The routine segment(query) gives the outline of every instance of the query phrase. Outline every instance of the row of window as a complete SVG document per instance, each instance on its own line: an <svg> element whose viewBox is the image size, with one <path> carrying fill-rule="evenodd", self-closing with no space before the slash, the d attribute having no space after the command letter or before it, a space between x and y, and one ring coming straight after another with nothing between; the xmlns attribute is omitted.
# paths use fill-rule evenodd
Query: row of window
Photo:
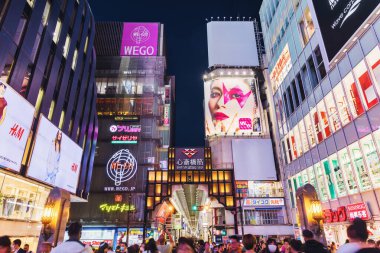
<svg viewBox="0 0 380 253"><path fill-rule="evenodd" d="M244 224L247 225L273 225L284 224L284 222L283 211L280 209L276 210L266 209L258 209L256 210L244 210Z"/></svg>
<svg viewBox="0 0 380 253"><path fill-rule="evenodd" d="M380 140L380 130L378 130L343 149L297 174L291 178L290 184L294 190L290 191L294 194L298 188L308 183L312 184L316 189L319 197L321 201L326 201L331 200L360 192L366 191L380 187L380 160L379 156Z"/></svg>
<svg viewBox="0 0 380 253"><path fill-rule="evenodd" d="M356 118L361 115L367 110L379 103L380 87L380 49L376 46L358 65L354 67L352 72L350 72L313 108L310 111L297 125L286 134L282 141L283 155L283 159L288 163L296 159L304 153L324 140Z"/></svg>
<svg viewBox="0 0 380 253"><path fill-rule="evenodd" d="M113 78L96 78L97 94L105 94L109 95L116 94L137 95L141 95L145 93L154 93L158 87L159 80L154 77L141 77L137 78L129 78L125 79Z"/></svg>

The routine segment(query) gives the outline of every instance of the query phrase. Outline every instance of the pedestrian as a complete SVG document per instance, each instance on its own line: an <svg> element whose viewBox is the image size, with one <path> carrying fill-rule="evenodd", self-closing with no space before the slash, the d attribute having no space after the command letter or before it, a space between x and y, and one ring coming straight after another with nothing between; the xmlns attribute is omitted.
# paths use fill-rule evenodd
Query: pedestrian
<svg viewBox="0 0 380 253"><path fill-rule="evenodd" d="M204 253L211 253L210 243L209 242L205 242L204 246L205 244L204 249Z"/></svg>
<svg viewBox="0 0 380 253"><path fill-rule="evenodd" d="M99 248L97 252L98 253L108 253L109 249L108 251L109 246L108 243L104 242L102 242L99 246Z"/></svg>
<svg viewBox="0 0 380 253"><path fill-rule="evenodd" d="M115 253L113 250L112 246L109 246L108 248L108 252L106 253Z"/></svg>
<svg viewBox="0 0 380 253"><path fill-rule="evenodd" d="M205 244L204 240L198 240L198 244L197 251L199 253L204 253L205 249Z"/></svg>
<svg viewBox="0 0 380 253"><path fill-rule="evenodd" d="M193 240L188 238L182 237L181 236L178 240L177 252L175 253L196 253L196 252Z"/></svg>
<svg viewBox="0 0 380 253"><path fill-rule="evenodd" d="M153 238L150 238L147 244L146 245L144 253L160 253L158 252L163 253L159 251L155 241Z"/></svg>
<svg viewBox="0 0 380 253"><path fill-rule="evenodd" d="M164 231L159 237L157 241L157 249L162 253L172 253L172 248L173 250L174 244L175 244L171 234L167 231ZM169 237L169 244L166 244L165 234L166 235Z"/></svg>
<svg viewBox="0 0 380 253"><path fill-rule="evenodd" d="M136 245L132 245L128 247L126 252L131 253L138 253L139 249L140 248Z"/></svg>
<svg viewBox="0 0 380 253"><path fill-rule="evenodd" d="M115 251L115 253L121 253L121 246L119 245L117 245Z"/></svg>
<svg viewBox="0 0 380 253"><path fill-rule="evenodd" d="M245 250L246 248L246 253L255 253L254 249L256 245L256 238L251 234L245 234L243 237L243 243Z"/></svg>
<svg viewBox="0 0 380 253"><path fill-rule="evenodd" d="M0 253L10 253L11 251L11 241L9 237L7 236L1 236L0 239Z"/></svg>
<svg viewBox="0 0 380 253"><path fill-rule="evenodd" d="M347 236L349 239L349 243L347 243L343 245L338 249L337 253L353 253L358 251L362 248L366 248L366 241L368 238L368 232L367 227L365 222L359 218L355 218L352 223L347 229Z"/></svg>
<svg viewBox="0 0 380 253"><path fill-rule="evenodd" d="M234 235L233 235L229 237L231 242L230 244L230 248L228 252L229 253L241 253L242 251L238 236Z"/></svg>
<svg viewBox="0 0 380 253"><path fill-rule="evenodd" d="M301 253L302 251L302 242L300 240L296 240L294 239L289 242L289 251L287 252L292 253Z"/></svg>
<svg viewBox="0 0 380 253"><path fill-rule="evenodd" d="M286 238L285 240L284 238L284 242L280 250L281 253L287 253L290 246L289 245L289 239Z"/></svg>
<svg viewBox="0 0 380 253"><path fill-rule="evenodd" d="M13 250L12 252L15 253L26 253L21 247L21 240L19 239L15 239L12 244Z"/></svg>
<svg viewBox="0 0 380 253"><path fill-rule="evenodd" d="M306 229L302 231L302 235L304 239L305 243L304 246L304 252L307 253L328 253L327 247L326 247L321 243L314 239L314 234L309 230Z"/></svg>
<svg viewBox="0 0 380 253"><path fill-rule="evenodd" d="M376 247L379 248L380 248L380 240L376 241Z"/></svg>
<svg viewBox="0 0 380 253"><path fill-rule="evenodd" d="M372 239L368 239L367 241L368 247L372 248L376 248L376 242Z"/></svg>
<svg viewBox="0 0 380 253"><path fill-rule="evenodd" d="M139 253L143 253L145 250L145 243L143 243L140 245L139 252Z"/></svg>
<svg viewBox="0 0 380 253"><path fill-rule="evenodd" d="M29 244L25 244L23 249L25 249L23 250L27 253L33 253L33 252L29 250Z"/></svg>
<svg viewBox="0 0 380 253"><path fill-rule="evenodd" d="M91 253L93 252L90 246L86 245L79 241L81 236L82 230L82 225L78 222L73 222L75 223L71 223L68 229L69 240L66 241L62 243L56 247L52 249L51 253L59 253L76 252Z"/></svg>
<svg viewBox="0 0 380 253"><path fill-rule="evenodd" d="M261 251L261 253L280 253L279 249L278 248L277 243L275 239L269 238L267 241L266 245L265 246Z"/></svg>
<svg viewBox="0 0 380 253"><path fill-rule="evenodd" d="M337 247L335 243L336 242L332 242L330 245L330 253L336 253L337 251Z"/></svg>

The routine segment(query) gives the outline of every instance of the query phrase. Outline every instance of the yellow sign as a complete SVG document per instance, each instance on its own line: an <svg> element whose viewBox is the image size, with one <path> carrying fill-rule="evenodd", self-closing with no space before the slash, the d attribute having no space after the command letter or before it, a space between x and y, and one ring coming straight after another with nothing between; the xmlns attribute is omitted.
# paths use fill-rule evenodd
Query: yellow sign
<svg viewBox="0 0 380 253"><path fill-rule="evenodd" d="M107 213L114 212L122 212L135 211L136 209L134 205L122 204L110 204L104 203L106 204L102 204L98 207L104 212L109 212Z"/></svg>

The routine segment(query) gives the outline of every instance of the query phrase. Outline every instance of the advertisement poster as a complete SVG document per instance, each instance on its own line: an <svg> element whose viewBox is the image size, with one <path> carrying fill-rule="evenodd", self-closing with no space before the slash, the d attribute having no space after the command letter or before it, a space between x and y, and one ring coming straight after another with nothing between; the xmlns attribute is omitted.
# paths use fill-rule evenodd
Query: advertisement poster
<svg viewBox="0 0 380 253"><path fill-rule="evenodd" d="M273 93L275 93L280 85L287 75L292 67L292 64L291 57L288 44L287 43L280 55L270 74L270 78L272 83L272 89Z"/></svg>
<svg viewBox="0 0 380 253"><path fill-rule="evenodd" d="M20 171L22 159L32 123L33 123L34 107L26 100L8 85L0 81L0 168L7 168L17 172Z"/></svg>
<svg viewBox="0 0 380 253"><path fill-rule="evenodd" d="M369 0L365 1L361 0L312 0L313 3L322 35L329 60L331 61L356 31L376 8L380 2L380 0Z"/></svg>
<svg viewBox="0 0 380 253"><path fill-rule="evenodd" d="M27 173L28 176L53 186L56 186L66 190L72 193L76 192L81 166L81 162L83 150L73 141L61 131L46 118L41 115L39 123L31 159Z"/></svg>
<svg viewBox="0 0 380 253"><path fill-rule="evenodd" d="M205 161L204 149L202 148L176 148L175 151L175 169L180 170L188 170L192 169L197 170L202 170L204 169Z"/></svg>
<svg viewBox="0 0 380 253"><path fill-rule="evenodd" d="M156 56L158 53L158 51L159 23L124 23L122 40L120 52L120 56Z"/></svg>
<svg viewBox="0 0 380 253"><path fill-rule="evenodd" d="M248 78L227 78L220 78L208 81L206 81L204 86L205 98L205 126L206 136L220 135L237 136L245 134L257 133L261 132L260 112L257 95L257 91L252 79Z"/></svg>

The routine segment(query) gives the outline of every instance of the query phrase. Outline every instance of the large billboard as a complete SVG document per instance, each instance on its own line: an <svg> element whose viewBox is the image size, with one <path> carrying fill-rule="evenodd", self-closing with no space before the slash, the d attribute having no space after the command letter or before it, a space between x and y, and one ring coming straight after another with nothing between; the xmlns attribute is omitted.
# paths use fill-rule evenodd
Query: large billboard
<svg viewBox="0 0 380 253"><path fill-rule="evenodd" d="M208 56L209 62L209 67L216 66L242 66L249 67L260 66L258 55L254 25L253 21L215 21L207 23Z"/></svg>
<svg viewBox="0 0 380 253"><path fill-rule="evenodd" d="M205 155L204 148L176 148L175 151L175 169L178 170L201 170L205 169Z"/></svg>
<svg viewBox="0 0 380 253"><path fill-rule="evenodd" d="M158 53L159 26L158 23L124 23L123 28L123 34L120 51L120 56L156 56Z"/></svg>
<svg viewBox="0 0 380 253"><path fill-rule="evenodd" d="M272 70L270 74L270 77L272 85L272 89L273 93L275 93L279 86L281 84L292 67L292 64L291 57L288 44L286 44L277 61Z"/></svg>
<svg viewBox="0 0 380 253"><path fill-rule="evenodd" d="M18 172L20 171L23 156L25 148L29 135L33 119L35 109L32 105L8 85L0 81L0 168L6 168Z"/></svg>
<svg viewBox="0 0 380 253"><path fill-rule="evenodd" d="M236 136L261 132L260 111L258 104L257 91L252 78L244 78L226 77L206 81L204 86L205 100L205 126L206 136L223 135Z"/></svg>
<svg viewBox="0 0 380 253"><path fill-rule="evenodd" d="M380 3L380 0L312 0L315 10L329 60L331 61L334 57L342 48L351 37Z"/></svg>
<svg viewBox="0 0 380 253"><path fill-rule="evenodd" d="M83 149L73 141L45 117L41 115L35 141L29 166L27 173L28 176L50 185L59 187L72 193L76 192L81 166L81 162Z"/></svg>

